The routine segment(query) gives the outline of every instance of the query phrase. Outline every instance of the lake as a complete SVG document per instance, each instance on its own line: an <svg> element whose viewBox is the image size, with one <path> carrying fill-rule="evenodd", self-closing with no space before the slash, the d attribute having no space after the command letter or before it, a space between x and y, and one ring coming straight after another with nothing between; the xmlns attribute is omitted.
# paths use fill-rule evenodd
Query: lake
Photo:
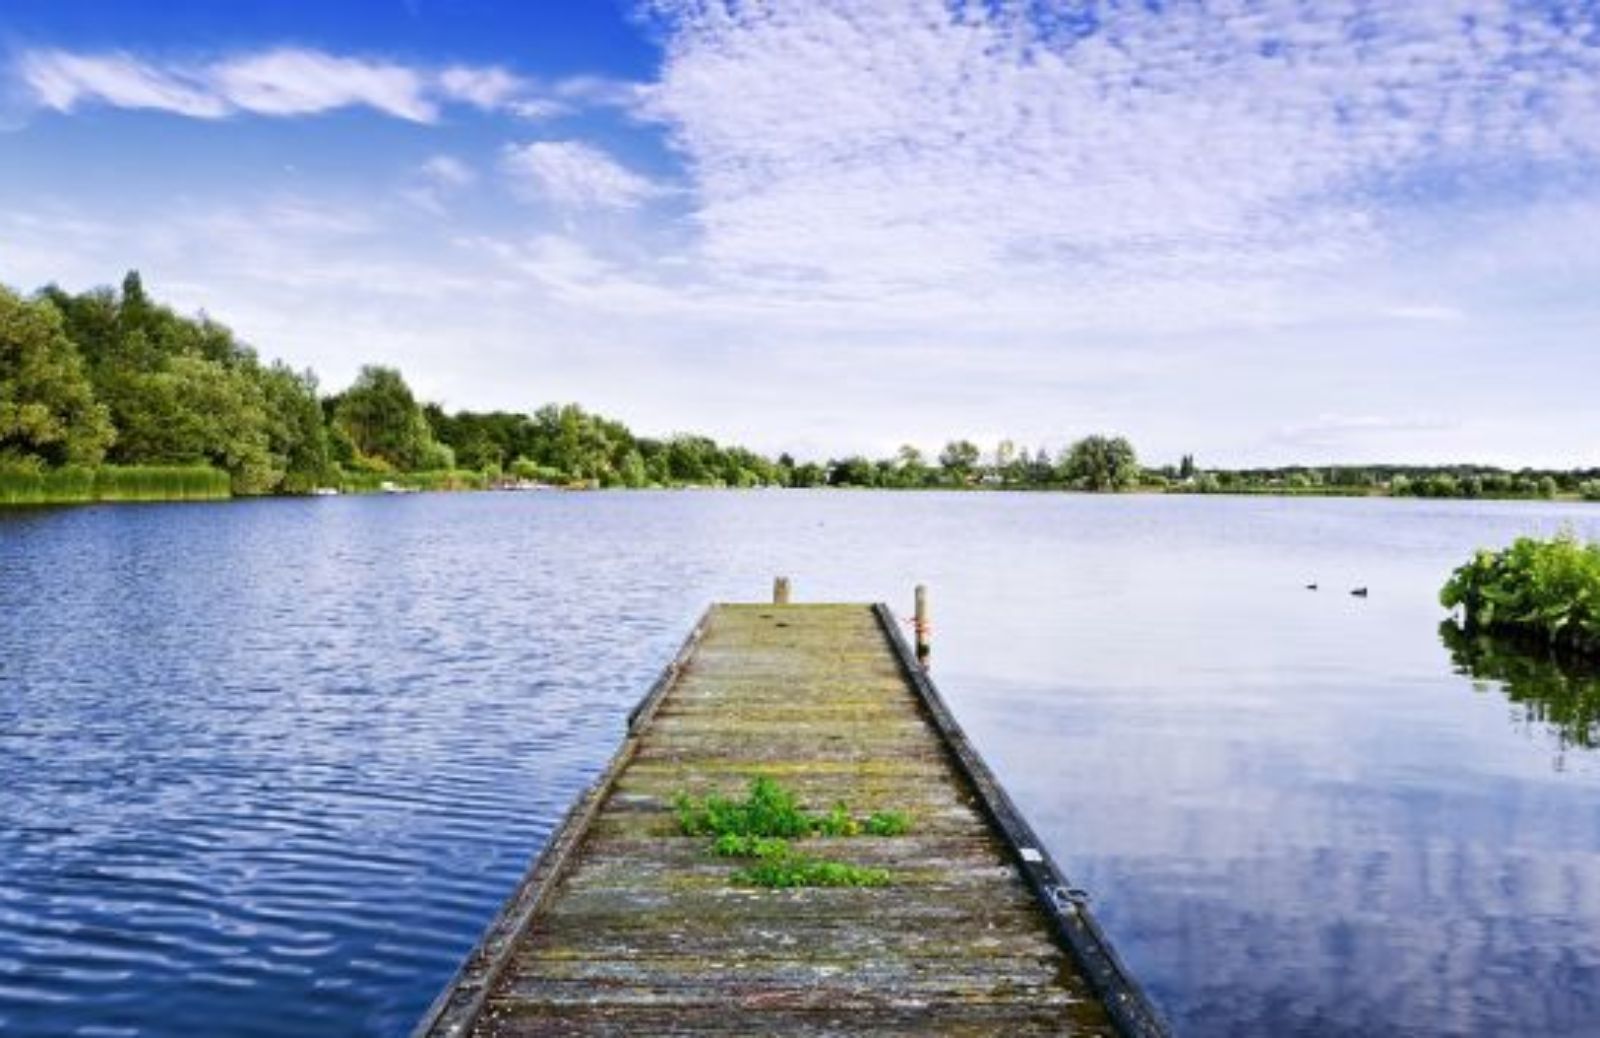
<svg viewBox="0 0 1600 1038"><path fill-rule="evenodd" d="M960 719L1075 883L1086 888L1121 954L1181 1035L1592 1035L1600 1033L1600 756L1589 685L1537 669L1475 678L1441 638L1437 587L1474 548L1563 527L1600 537L1600 507L1453 501L797 491L438 495L0 511L0 1030L9 1035L387 1035L405 1032L446 981L571 801L611 756L628 713L708 601L764 599L776 573L794 578L796 600L886 600L905 614L915 582L931 587L935 676Z"/></svg>

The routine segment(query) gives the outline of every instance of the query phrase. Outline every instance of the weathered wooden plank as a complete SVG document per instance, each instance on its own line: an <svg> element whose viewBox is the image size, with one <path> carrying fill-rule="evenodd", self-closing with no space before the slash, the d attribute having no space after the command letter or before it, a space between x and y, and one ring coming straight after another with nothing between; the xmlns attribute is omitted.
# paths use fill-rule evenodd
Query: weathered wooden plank
<svg viewBox="0 0 1600 1038"><path fill-rule="evenodd" d="M522 1005L493 1007L495 1034L510 1038L634 1038L665 1036L749 1036L759 1034L791 1036L795 1038L839 1038L864 1034L921 1038L1035 1038L1069 1033L1094 1034L1092 1029L1069 1031L1064 1027L1060 1007L1004 1005L902 1009L824 1008L804 1011L776 1005L706 1007L690 1017L684 1008L613 1007L600 1014L585 1006L576 1010ZM759 1031L752 1030L752 1019L759 1019Z"/></svg>
<svg viewBox="0 0 1600 1038"><path fill-rule="evenodd" d="M896 636L870 606L716 606L634 716L623 748L570 830L559 833L557 861L541 860L533 890L523 890L419 1033L499 1035L934 1034L1112 1034L1116 1026L1044 904L984 786L988 772L974 777L897 647ZM756 774L776 777L813 811L844 802L856 815L891 809L909 813L914 831L902 836L807 840L805 852L892 871L889 887L767 890L734 884L735 863L708 854L705 840L682 836L670 804L678 792L739 794Z"/></svg>

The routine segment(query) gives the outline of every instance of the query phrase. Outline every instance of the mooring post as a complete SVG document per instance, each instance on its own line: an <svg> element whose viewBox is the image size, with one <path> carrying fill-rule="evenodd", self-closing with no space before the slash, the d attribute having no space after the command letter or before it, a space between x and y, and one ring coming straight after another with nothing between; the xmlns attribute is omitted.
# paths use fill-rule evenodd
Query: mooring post
<svg viewBox="0 0 1600 1038"><path fill-rule="evenodd" d="M773 605L788 605L790 601L790 579L786 577L778 577L774 579L773 598Z"/></svg>
<svg viewBox="0 0 1600 1038"><path fill-rule="evenodd" d="M928 612L927 591L925 586L920 584L915 587L914 626L916 658L923 666L927 666L931 652L930 637L930 624Z"/></svg>

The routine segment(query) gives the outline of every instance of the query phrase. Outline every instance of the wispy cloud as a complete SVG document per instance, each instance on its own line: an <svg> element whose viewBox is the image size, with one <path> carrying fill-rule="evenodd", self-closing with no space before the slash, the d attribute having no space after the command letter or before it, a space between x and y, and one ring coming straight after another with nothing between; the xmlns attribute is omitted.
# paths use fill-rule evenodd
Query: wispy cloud
<svg viewBox="0 0 1600 1038"><path fill-rule="evenodd" d="M349 165L294 160L305 172L253 183L213 182L207 162L141 165L161 199L141 207L72 175L74 157L20 149L0 222L7 273L22 284L107 278L106 257L128 257L193 305L205 304L338 382L359 358L397 360L423 386L466 406L522 406L552 394L585 400L662 430L710 419L740 438L822 442L837 450L988 429L1050 443L1094 427L1125 430L1154 458L1198 450L1214 461L1451 457L1591 458L1600 274L1600 16L1593 3L1456 0L1380 5L1367 0L1070 3L1038 0L659 0L650 4L665 52L650 83L614 78L616 67L565 79L504 59L479 66L279 47L187 58L37 49L15 53L0 96L18 87L36 108L146 107L192 118L300 115L351 107L422 124L471 117L470 132L429 131L437 143L385 151L386 133ZM169 201L180 189L196 201L177 219ZM53 189L64 213L37 221ZM100 230L77 233L92 211Z"/></svg>
<svg viewBox="0 0 1600 1038"><path fill-rule="evenodd" d="M453 103L523 114L556 112L562 106L533 83L499 66L453 66L437 70L378 59L338 55L307 48L279 47L201 62L153 60L122 52L88 54L48 48L21 51L12 70L36 104L65 114L90 105L161 110L184 116L216 119L242 113L270 116L305 116L348 107L366 107L400 119L424 123L436 121L443 105Z"/></svg>
<svg viewBox="0 0 1600 1038"><path fill-rule="evenodd" d="M636 112L647 104L652 90L647 84L609 77L590 75L579 75L565 78L552 84L553 95L566 100L587 105L612 107Z"/></svg>
<svg viewBox="0 0 1600 1038"><path fill-rule="evenodd" d="M228 114L232 106L212 89L190 77L161 70L125 54L83 55L53 50L23 53L17 64L17 71L40 105L66 113L88 103L104 103L126 108L157 109L198 118L218 118Z"/></svg>
<svg viewBox="0 0 1600 1038"><path fill-rule="evenodd" d="M364 105L399 118L428 123L437 117L437 102L430 96L426 78L415 70L400 65L335 56L308 50L280 49L232 59L208 67L203 78L233 107L256 114L286 116L312 114L338 108Z"/></svg>
<svg viewBox="0 0 1600 1038"><path fill-rule="evenodd" d="M632 208L663 192L659 185L623 165L601 150L578 141L539 141L521 145L507 146L501 164L515 186L524 196L574 208Z"/></svg>
<svg viewBox="0 0 1600 1038"><path fill-rule="evenodd" d="M1053 314L1088 297L1116 298L1129 285L1148 302L1140 316L1207 297L1265 300L1293 279L1381 255L1388 242L1388 212L1422 181L1443 171L1486 178L1528 163L1569 170L1600 158L1600 63L1595 12L1543 13L1512 0L1376 5L1357 1L1075 6L1048 16L1045 6L912 0L867 6L835 0L662 0L652 7L668 26L668 55L660 82L644 101L685 158L700 201L696 216L708 262L750 290L805 290L845 299L902 301L957 295L984 309ZM1097 301L1096 312L1114 324L1131 317Z"/></svg>
<svg viewBox="0 0 1600 1038"><path fill-rule="evenodd" d="M527 81L501 67L480 67L456 66L444 70L438 77L439 87L446 96L469 103L481 109L494 110L515 102L531 93L532 87Z"/></svg>
<svg viewBox="0 0 1600 1038"><path fill-rule="evenodd" d="M1382 439L1392 443L1415 439L1418 435L1446 433L1460 428L1460 421L1440 417L1396 416L1360 414L1323 414L1310 421L1290 424L1280 429L1277 436L1278 441L1309 448L1349 448L1363 446L1374 439Z"/></svg>
<svg viewBox="0 0 1600 1038"><path fill-rule="evenodd" d="M429 158L420 168L420 173L427 182L441 188L452 189L468 186L476 180L476 175L470 167L459 159L446 155L439 155Z"/></svg>
<svg viewBox="0 0 1600 1038"><path fill-rule="evenodd" d="M432 213L441 215L446 213L448 199L477 182L477 174L473 168L459 158L442 154L431 157L418 166L410 183L401 189L401 196L419 207Z"/></svg>
<svg viewBox="0 0 1600 1038"><path fill-rule="evenodd" d="M1381 316L1410 321L1437 322L1458 322L1464 320L1466 315L1462 310L1454 306L1431 304L1401 304L1388 306L1381 311Z"/></svg>

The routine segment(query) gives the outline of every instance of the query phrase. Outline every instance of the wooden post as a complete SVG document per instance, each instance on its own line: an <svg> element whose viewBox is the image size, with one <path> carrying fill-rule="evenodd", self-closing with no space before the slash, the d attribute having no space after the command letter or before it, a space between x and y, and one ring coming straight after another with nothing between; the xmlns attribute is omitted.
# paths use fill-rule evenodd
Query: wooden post
<svg viewBox="0 0 1600 1038"><path fill-rule="evenodd" d="M914 627L916 656L919 662L927 666L931 652L930 636L931 632L928 612L927 591L926 586L918 584L915 588Z"/></svg>
<svg viewBox="0 0 1600 1038"><path fill-rule="evenodd" d="M773 595L773 604L778 605L788 605L790 601L790 579L786 577L777 577L774 582Z"/></svg>

